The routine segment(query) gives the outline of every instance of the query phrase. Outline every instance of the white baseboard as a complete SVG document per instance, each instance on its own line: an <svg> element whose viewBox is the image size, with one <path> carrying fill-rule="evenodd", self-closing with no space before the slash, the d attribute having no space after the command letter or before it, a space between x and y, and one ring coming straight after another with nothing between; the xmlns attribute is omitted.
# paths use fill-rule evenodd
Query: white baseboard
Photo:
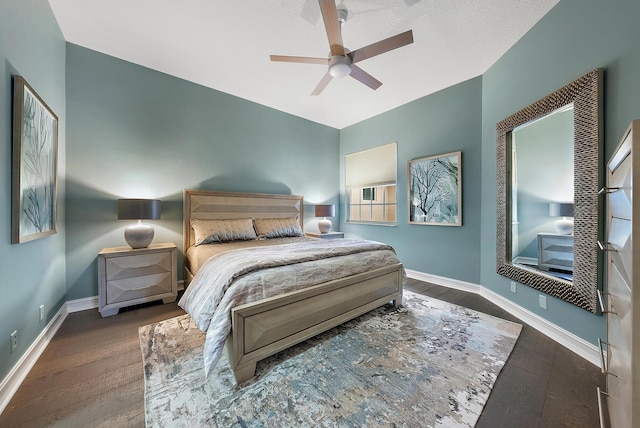
<svg viewBox="0 0 640 428"><path fill-rule="evenodd" d="M538 260L537 258L518 256L513 260L514 265L515 264L521 264L533 266L537 267L538 265Z"/></svg>
<svg viewBox="0 0 640 428"><path fill-rule="evenodd" d="M98 296L91 296L93 297L84 298L71 301L67 301L65 304L68 313L72 313L95 308L99 307L99 300Z"/></svg>
<svg viewBox="0 0 640 428"><path fill-rule="evenodd" d="M405 269L408 277L422 281L451 288L476 294L480 294L481 286L479 285L459 280L452 279L435 275L425 273L408 269Z"/></svg>
<svg viewBox="0 0 640 428"><path fill-rule="evenodd" d="M600 353L597 346L552 323L536 314L520 306L500 295L480 285L406 269L407 277L446 287L477 294L503 309L519 319L575 353L586 360L599 367L600 365Z"/></svg>
<svg viewBox="0 0 640 428"><path fill-rule="evenodd" d="M93 297L85 298L66 302L54 316L12 369L0 384L0 413L2 413L28 374L44 351L69 313L98 308L98 295Z"/></svg>
<svg viewBox="0 0 640 428"><path fill-rule="evenodd" d="M2 413L21 384L46 348L53 337L68 315L66 303L60 309L35 340L0 384L0 413Z"/></svg>

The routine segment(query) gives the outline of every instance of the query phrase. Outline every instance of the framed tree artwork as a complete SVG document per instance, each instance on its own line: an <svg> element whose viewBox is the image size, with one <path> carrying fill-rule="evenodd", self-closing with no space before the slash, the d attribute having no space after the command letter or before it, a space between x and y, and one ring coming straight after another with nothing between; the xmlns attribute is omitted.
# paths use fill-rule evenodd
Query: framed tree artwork
<svg viewBox="0 0 640 428"><path fill-rule="evenodd" d="M462 226L461 151L412 160L408 161L408 181L409 223L424 225Z"/></svg>
<svg viewBox="0 0 640 428"><path fill-rule="evenodd" d="M57 152L58 144L58 118L21 75L13 78L13 141L12 164L12 243L22 243L50 235L56 233Z"/></svg>

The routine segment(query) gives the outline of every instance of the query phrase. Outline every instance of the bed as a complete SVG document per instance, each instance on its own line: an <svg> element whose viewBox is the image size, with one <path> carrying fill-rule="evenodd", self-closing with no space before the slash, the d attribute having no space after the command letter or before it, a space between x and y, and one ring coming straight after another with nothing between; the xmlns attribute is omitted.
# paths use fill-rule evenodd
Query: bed
<svg viewBox="0 0 640 428"><path fill-rule="evenodd" d="M256 233L257 239L238 241L203 243L202 225L225 223L241 224L240 231L249 220L257 232L273 222L287 224L299 232L303 232L303 197L299 196L193 190L184 190L184 216L185 292L180 302L201 330L206 331L204 355L206 375L217 362L223 347L238 384L253 378L258 361L385 304L401 305L404 270L393 249L385 244L355 240L328 240L306 237L277 236L266 239L264 233ZM245 303L231 293L233 289L252 296ZM261 266L260 270L247 267L254 256ZM212 287L214 280L224 280L225 287ZM278 265L286 256L300 260ZM213 297L222 299L212 304ZM236 264L238 271L230 272Z"/></svg>

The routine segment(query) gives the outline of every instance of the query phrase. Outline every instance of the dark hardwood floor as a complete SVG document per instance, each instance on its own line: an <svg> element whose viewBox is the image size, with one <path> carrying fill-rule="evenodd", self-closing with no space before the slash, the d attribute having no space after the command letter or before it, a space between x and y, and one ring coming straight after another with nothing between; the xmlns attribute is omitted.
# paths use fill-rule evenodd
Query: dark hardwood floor
<svg viewBox="0 0 640 428"><path fill-rule="evenodd" d="M0 427L38 427L51 426L74 427L144 427L143 372L137 327L185 313L174 303L122 309L120 315L102 319L96 309L70 314L0 417ZM596 386L604 387L604 378L599 369L527 325L523 325L521 336L496 382L490 397L476 427L545 427L598 427ZM404 288L516 322L516 318L479 296L410 279Z"/></svg>

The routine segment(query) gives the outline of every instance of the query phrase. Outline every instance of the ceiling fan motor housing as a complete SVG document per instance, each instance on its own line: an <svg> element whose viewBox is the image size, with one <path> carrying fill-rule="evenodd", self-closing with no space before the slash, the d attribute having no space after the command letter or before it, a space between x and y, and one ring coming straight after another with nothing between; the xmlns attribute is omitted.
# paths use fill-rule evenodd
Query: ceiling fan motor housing
<svg viewBox="0 0 640 428"><path fill-rule="evenodd" d="M351 66L352 62L351 58L347 55L344 56L340 55L332 55L329 60L329 72L332 77L345 77L351 73Z"/></svg>
<svg viewBox="0 0 640 428"><path fill-rule="evenodd" d="M346 8L338 8L336 12L337 12L338 20L341 23L339 24L344 24L347 20L348 16L348 12Z"/></svg>

